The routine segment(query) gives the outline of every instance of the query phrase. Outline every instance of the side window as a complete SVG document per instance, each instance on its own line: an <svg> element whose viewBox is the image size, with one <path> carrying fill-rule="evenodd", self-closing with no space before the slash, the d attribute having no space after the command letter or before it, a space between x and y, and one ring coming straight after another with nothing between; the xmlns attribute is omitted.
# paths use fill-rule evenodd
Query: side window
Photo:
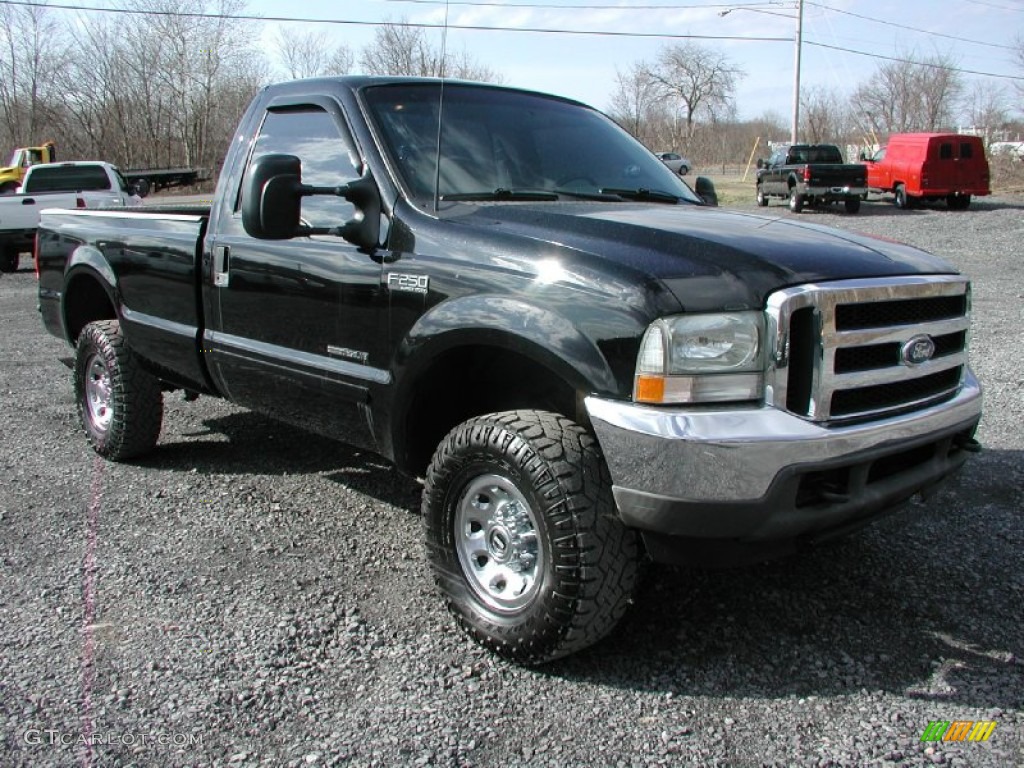
<svg viewBox="0 0 1024 768"><path fill-rule="evenodd" d="M973 145L969 142L964 142L960 144L960 157L963 159L971 159L973 155L972 154L972 149Z"/></svg>
<svg viewBox="0 0 1024 768"><path fill-rule="evenodd" d="M250 163L266 154L288 154L298 156L302 163L302 180L304 184L320 186L337 186L356 179L360 175L352 160L353 154L331 116L321 108L314 106L268 112L257 136ZM354 216L353 204L339 197L317 195L302 198L302 220L308 225L318 227L339 226ZM240 209L241 195L236 209Z"/></svg>
<svg viewBox="0 0 1024 768"><path fill-rule="evenodd" d="M953 145L950 143L942 143L940 146L940 151L939 155L940 159L944 160L948 160L953 159Z"/></svg>

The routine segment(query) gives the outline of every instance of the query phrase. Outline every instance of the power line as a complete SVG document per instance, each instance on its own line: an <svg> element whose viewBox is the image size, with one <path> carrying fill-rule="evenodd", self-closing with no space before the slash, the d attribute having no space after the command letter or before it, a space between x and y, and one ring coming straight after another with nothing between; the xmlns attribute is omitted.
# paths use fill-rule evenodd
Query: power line
<svg viewBox="0 0 1024 768"><path fill-rule="evenodd" d="M988 2L984 2L984 0L965 0L968 2L978 5L989 7L1000 10L1022 13L1024 13L1024 8L1016 7L1008 7L999 4Z"/></svg>
<svg viewBox="0 0 1024 768"><path fill-rule="evenodd" d="M994 73L971 70L924 61L920 61L875 53L820 43L804 39L803 43L810 46L879 59L954 72L1024 82L1024 76L1003 75Z"/></svg>
<svg viewBox="0 0 1024 768"><path fill-rule="evenodd" d="M909 26L831 7L809 0L805 0L805 4L835 13L853 17L884 25L962 42L1009 50L1016 50L1015 46L994 43L955 36Z"/></svg>
<svg viewBox="0 0 1024 768"><path fill-rule="evenodd" d="M248 14L210 13L90 7L66 4L34 2L30 0L0 0L0 5L19 6L89 12L162 17L268 22L367 26L371 27L392 26L444 30L445 24L407 21L391 22L334 19L322 19L276 16L260 16ZM550 28L518 27L506 27L486 25L450 24L446 28L467 31L504 32L521 33L679 40L709 40L743 42L792 42L792 37L764 37L684 34L660 32L656 33Z"/></svg>
<svg viewBox="0 0 1024 768"><path fill-rule="evenodd" d="M391 22L270 16L258 16L250 14L231 14L87 7L79 5L42 3L29 0L0 0L0 5L19 6L90 12L165 17L270 22L371 26L369 27L392 26L432 29L443 29L444 25L435 23ZM483 25L452 25L447 28L468 31L477 31L655 39L685 40L689 39L749 42L793 42L793 37L755 37L634 32L524 27L506 27ZM1024 82L1024 77L992 73L947 66L820 43L804 39L805 45L867 57L973 75Z"/></svg>
<svg viewBox="0 0 1024 768"><path fill-rule="evenodd" d="M691 5L676 3L669 5L639 5L635 4L599 5L589 4L568 6L563 4L549 3L489 2L482 0L451 0L450 5L455 6L552 9L563 10L623 10L627 11L644 10L695 10L725 8L744 9L766 6L777 6L776 2L769 0L765 2L747 3L726 3ZM377 0L381 2L445 6L445 0Z"/></svg>

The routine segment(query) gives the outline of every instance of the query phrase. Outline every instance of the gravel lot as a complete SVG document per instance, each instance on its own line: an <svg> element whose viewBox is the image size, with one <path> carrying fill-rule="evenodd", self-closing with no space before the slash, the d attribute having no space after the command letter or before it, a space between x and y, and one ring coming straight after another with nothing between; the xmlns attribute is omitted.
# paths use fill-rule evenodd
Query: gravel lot
<svg viewBox="0 0 1024 768"><path fill-rule="evenodd" d="M856 217L811 211L799 219L905 240L947 257L974 280L973 364L986 388L986 411L979 437L987 449L939 494L824 550L751 569L711 572L652 567L643 596L613 636L588 652L537 670L517 668L488 655L462 636L432 593L421 547L417 487L374 458L206 397L191 405L170 394L160 447L144 462L116 465L95 458L78 425L62 343L44 333L35 308L35 280L25 258L21 272L0 278L0 468L5 478L0 488L0 764L12 766L342 765L541 766L705 766L1024 765L1024 433L1023 198L994 198L961 213L867 204ZM924 743L919 738L930 720L995 720L998 727L986 743ZM773 204L768 215L792 216Z"/></svg>

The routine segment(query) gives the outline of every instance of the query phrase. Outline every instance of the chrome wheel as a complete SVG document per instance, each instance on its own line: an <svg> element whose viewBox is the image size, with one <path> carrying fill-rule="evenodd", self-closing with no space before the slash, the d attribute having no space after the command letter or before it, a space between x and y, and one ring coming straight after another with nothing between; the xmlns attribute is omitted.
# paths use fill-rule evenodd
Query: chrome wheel
<svg viewBox="0 0 1024 768"><path fill-rule="evenodd" d="M454 519L455 547L468 584L479 599L492 610L503 613L514 612L529 604L538 591L539 575L544 572L543 553L539 545L534 513L518 488L505 477L489 474L477 477L468 484L457 504Z"/></svg>
<svg viewBox="0 0 1024 768"><path fill-rule="evenodd" d="M108 431L113 418L111 377L105 361L100 355L92 355L86 365L85 398L88 419L95 431L103 433Z"/></svg>

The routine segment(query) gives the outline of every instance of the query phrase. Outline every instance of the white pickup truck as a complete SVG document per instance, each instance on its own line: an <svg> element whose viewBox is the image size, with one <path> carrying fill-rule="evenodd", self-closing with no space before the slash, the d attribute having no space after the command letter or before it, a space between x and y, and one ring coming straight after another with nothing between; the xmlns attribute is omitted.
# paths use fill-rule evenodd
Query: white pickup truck
<svg viewBox="0 0 1024 768"><path fill-rule="evenodd" d="M31 250L41 211L52 208L80 208L121 207L139 204L141 200L117 168L109 163L96 161L80 161L36 165L28 170L18 193L0 196L0 272L17 271L20 254Z"/></svg>

